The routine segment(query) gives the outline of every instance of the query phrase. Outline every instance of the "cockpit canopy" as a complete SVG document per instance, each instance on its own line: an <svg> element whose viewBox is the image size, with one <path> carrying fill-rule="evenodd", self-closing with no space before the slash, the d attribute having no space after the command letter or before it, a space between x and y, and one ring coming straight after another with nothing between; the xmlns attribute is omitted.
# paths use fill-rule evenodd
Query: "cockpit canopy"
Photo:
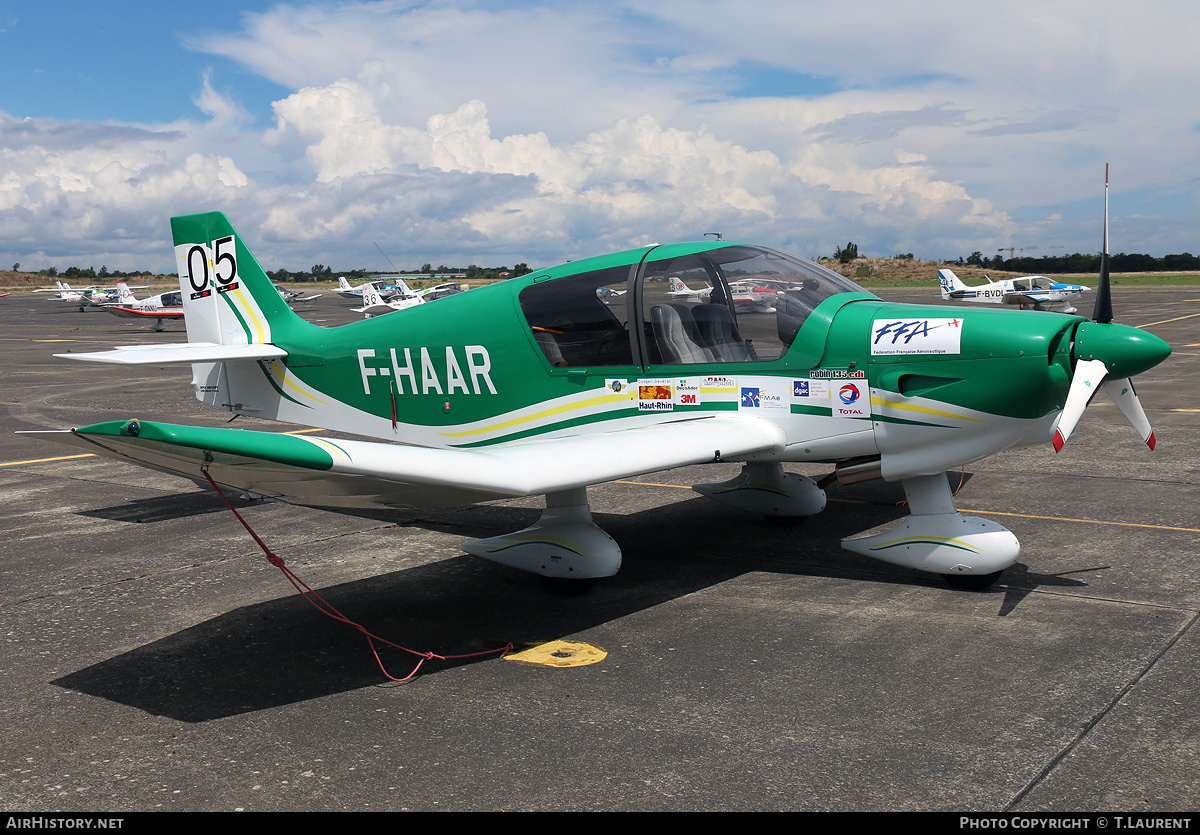
<svg viewBox="0 0 1200 835"><path fill-rule="evenodd" d="M1049 290L1054 288L1054 282L1047 278L1039 276L1031 276L1013 280L1012 286L1014 291L1021 292L1036 290Z"/></svg>
<svg viewBox="0 0 1200 835"><path fill-rule="evenodd" d="M535 338L552 367L646 366L738 362L763 362L778 359L787 351L810 312L821 302L834 294L862 291L855 283L810 261L760 247L737 244L717 248L659 247L649 250L641 263L588 271L530 285L520 293L520 305ZM670 257L655 258L657 251Z"/></svg>

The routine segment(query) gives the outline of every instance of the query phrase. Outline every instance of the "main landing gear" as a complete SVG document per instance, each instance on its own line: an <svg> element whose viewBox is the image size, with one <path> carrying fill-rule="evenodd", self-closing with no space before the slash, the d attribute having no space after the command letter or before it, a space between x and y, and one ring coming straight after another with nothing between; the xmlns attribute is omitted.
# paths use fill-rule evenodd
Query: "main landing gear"
<svg viewBox="0 0 1200 835"><path fill-rule="evenodd" d="M1019 557L1020 546L1014 534L993 521L959 514L945 474L902 479L911 516L891 531L842 540L842 547L853 552L902 566L943 575L954 588L981 590L993 584ZM539 575L556 591L578 594L591 588L598 578L613 576L621 566L621 550L615 541L592 521L585 487L547 494L545 509L535 524L516 532L464 543L466 552ZM800 519L820 512L826 505L825 492L810 478L783 471L782 464L747 464L735 478L693 486L697 492L738 509L782 520Z"/></svg>
<svg viewBox="0 0 1200 835"><path fill-rule="evenodd" d="M1005 569L1014 564L1019 556L1020 546L1015 536L1004 527L990 520L962 515L957 510L946 476L942 473L934 476L922 476L902 480L911 514L904 523L890 531L842 540L842 547L853 552L896 564L943 575L953 587L981 591L996 581Z"/></svg>
<svg viewBox="0 0 1200 835"><path fill-rule="evenodd" d="M548 579L556 590L580 593L595 584L595 579L614 575L621 566L621 551L616 542L592 521L585 487L546 495L546 508L535 524L517 532L464 543L463 548L468 553L540 575Z"/></svg>

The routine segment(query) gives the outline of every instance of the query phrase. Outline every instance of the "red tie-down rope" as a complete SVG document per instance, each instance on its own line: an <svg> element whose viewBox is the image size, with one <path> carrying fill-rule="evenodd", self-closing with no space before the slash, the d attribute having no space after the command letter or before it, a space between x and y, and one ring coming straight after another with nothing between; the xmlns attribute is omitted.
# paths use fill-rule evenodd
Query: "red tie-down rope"
<svg viewBox="0 0 1200 835"><path fill-rule="evenodd" d="M205 478L262 550L271 564L279 568L300 595L316 609L331 618L351 627L365 636L382 674L393 682L405 682L413 679L424 663L430 659L446 660L468 658L498 653L502 657L514 648L511 642L501 648L457 655L441 655L430 652L418 652L373 634L364 627L345 616L310 587L286 566L285 560L274 553L243 518L209 474L207 464L201 468ZM396 678L387 671L378 653L376 641L420 658L410 673L403 678Z"/></svg>

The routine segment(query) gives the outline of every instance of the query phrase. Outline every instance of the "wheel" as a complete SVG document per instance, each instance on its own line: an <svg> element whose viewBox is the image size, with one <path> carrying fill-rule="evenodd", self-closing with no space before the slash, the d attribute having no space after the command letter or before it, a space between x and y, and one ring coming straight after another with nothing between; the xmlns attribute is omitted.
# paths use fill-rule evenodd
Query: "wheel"
<svg viewBox="0 0 1200 835"><path fill-rule="evenodd" d="M775 527L796 527L804 523L809 518L805 516L791 516L769 515L764 514L763 517L768 524Z"/></svg>
<svg viewBox="0 0 1200 835"><path fill-rule="evenodd" d="M579 596L590 592L598 583L600 578L568 579L569 578L539 576L546 589L560 595L567 596Z"/></svg>
<svg viewBox="0 0 1200 835"><path fill-rule="evenodd" d="M998 571L987 574L980 575L946 574L942 575L948 584L957 589L976 591L985 590L999 579L1004 571Z"/></svg>

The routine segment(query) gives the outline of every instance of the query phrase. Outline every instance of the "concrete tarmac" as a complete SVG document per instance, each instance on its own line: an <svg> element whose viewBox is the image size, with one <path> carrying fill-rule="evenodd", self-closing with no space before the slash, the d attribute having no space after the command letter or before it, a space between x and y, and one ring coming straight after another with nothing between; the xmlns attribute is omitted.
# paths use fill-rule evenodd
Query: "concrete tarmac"
<svg viewBox="0 0 1200 835"><path fill-rule="evenodd" d="M1117 289L1116 318L1166 338L1176 353L1136 382L1159 443L1150 453L1107 398L1097 398L1061 455L1049 446L1006 451L953 474L960 508L1009 526L1023 543L1020 561L982 594L950 589L939 578L859 557L837 547L841 538L902 520L901 487L880 482L830 488L828 510L796 527L778 527L703 499L687 487L737 471L731 466L681 469L590 490L596 519L623 547L623 570L582 597L557 597L532 576L462 554L460 542L521 528L537 518L540 498L410 513L338 513L271 503L238 503L249 521L295 573L347 616L400 645L444 655L567 639L606 650L600 663L559 668L485 657L427 662L413 681L390 683L360 634L319 614L297 595L212 492L187 481L13 434L131 417L220 427L228 417L192 399L189 368L125 368L58 360L53 353L187 339L180 323L155 334L141 324L20 293L0 300L0 462L2 555L0 559L0 809L11 811L288 810L880 810L1172 812L1194 810L1200 797L1200 613L1197 418L1200 413L1200 289ZM327 294L302 315L327 326L352 321L351 302ZM379 653L392 674L404 677L419 658L387 647ZM883 296L938 304L932 289ZM239 417L242 428L293 428ZM789 468L819 477L828 466Z"/></svg>

